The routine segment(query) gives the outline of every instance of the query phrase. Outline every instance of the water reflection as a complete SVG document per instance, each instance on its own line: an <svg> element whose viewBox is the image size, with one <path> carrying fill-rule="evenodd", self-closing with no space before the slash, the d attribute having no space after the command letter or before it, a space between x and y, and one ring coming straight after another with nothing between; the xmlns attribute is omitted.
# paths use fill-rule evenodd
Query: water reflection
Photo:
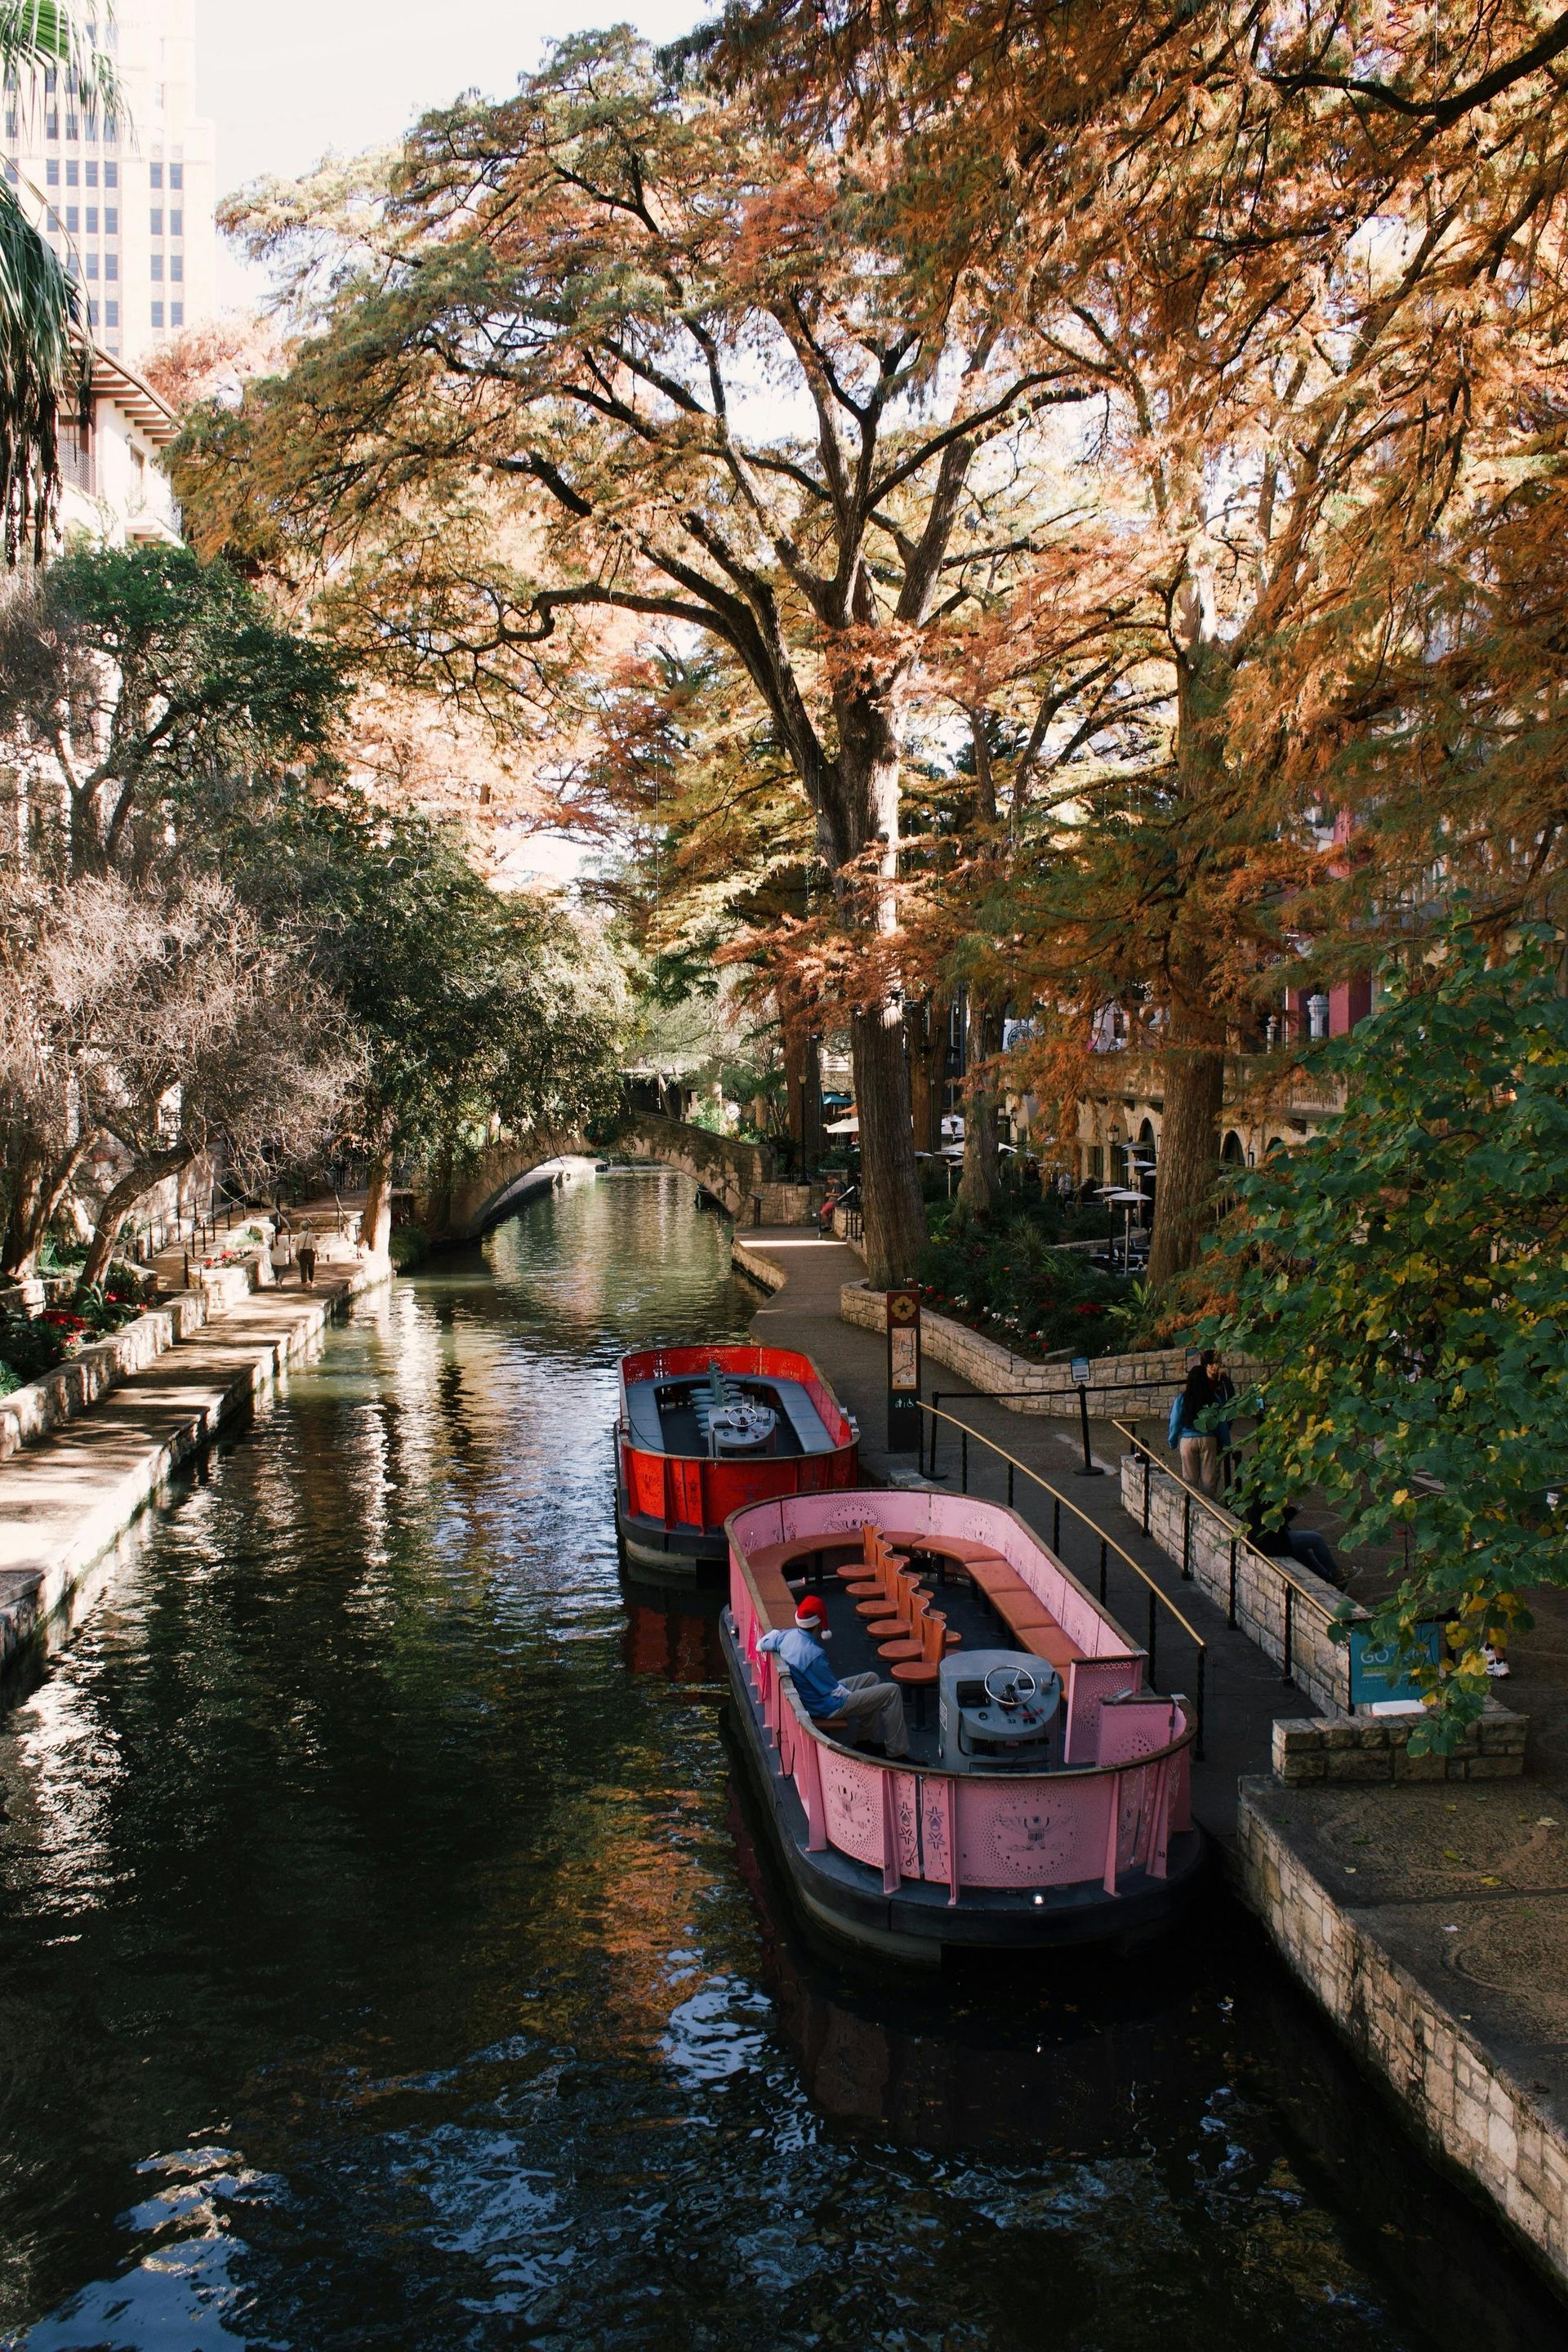
<svg viewBox="0 0 1568 2352"><path fill-rule="evenodd" d="M1142 1973L1065 1972L923 1994L852 1984L807 1954L778 1914L731 1796L709 1617L617 1580L607 1446L618 1354L635 1339L739 1333L752 1304L728 1276L725 1228L694 1213L687 1182L647 1175L539 1202L478 1252L366 1306L123 1565L99 1610L0 1733L0 2342L36 2352L206 2347L1413 2347L1446 2338L1409 2277L1451 2242L1484 2277L1488 2259L1431 2222L1426 2178L1388 2142L1384 2204L1372 2205L1353 2149L1378 2144L1366 2095L1329 2063L1330 2094L1307 2095L1326 2048L1251 1946L1237 1958L1178 1946ZM1548 2342L1490 2249L1489 2348ZM1402 2268L1380 2215L1402 2210L1414 2257Z"/></svg>

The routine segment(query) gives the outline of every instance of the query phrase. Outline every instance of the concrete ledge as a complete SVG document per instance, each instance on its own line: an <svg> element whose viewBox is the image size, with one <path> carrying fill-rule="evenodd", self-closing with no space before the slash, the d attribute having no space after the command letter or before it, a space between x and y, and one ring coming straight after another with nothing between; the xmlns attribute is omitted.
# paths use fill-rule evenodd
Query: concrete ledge
<svg viewBox="0 0 1568 2352"><path fill-rule="evenodd" d="M731 1244L731 1263L740 1272L770 1292L781 1290L788 1280L788 1272L763 1250L747 1245L737 1234Z"/></svg>
<svg viewBox="0 0 1568 2352"><path fill-rule="evenodd" d="M998 1398L1009 1411L1022 1414L1077 1419L1079 1408L1068 1362L1047 1364L1021 1357L952 1319L926 1309L921 1319L923 1353L984 1391L1024 1391L1026 1394ZM1091 1358L1092 1410L1096 1418L1147 1414L1168 1408L1169 1394L1186 1378L1186 1350L1183 1349ZM844 1321L873 1332L886 1332L885 1294L854 1283L844 1286L840 1312Z"/></svg>
<svg viewBox="0 0 1568 2352"><path fill-rule="evenodd" d="M1519 1803L1515 1791L1476 1790L1460 1801L1476 1815L1467 1831L1446 1806L1442 1831L1418 1809L1427 1792L1415 1788L1371 1801L1401 1809L1394 1832L1402 1857L1380 1874L1374 1840L1360 1832L1356 1791L1279 1790L1268 1781L1241 1781L1237 1862L1242 1890L1294 1974L1326 2011L1365 2068L1386 2086L1430 2153L1478 2189L1559 2289L1568 2289L1568 2091L1557 1984L1544 1993L1531 1956L1549 1948L1567 1899L1553 1886L1531 1886L1530 1832L1511 1853L1507 1822ZM1473 1843L1491 1870L1479 1876L1456 1848L1442 1852L1443 1836ZM1352 1865L1337 1858L1343 1848L1373 1859ZM1436 1886L1449 1862L1450 1888ZM1535 1832L1560 1826L1548 1815Z"/></svg>
<svg viewBox="0 0 1568 2352"><path fill-rule="evenodd" d="M1519 1777L1523 1773L1529 1718L1491 1702L1481 1719L1468 1727L1460 1747L1450 1755L1411 1756L1408 1744L1418 1717L1331 1716L1317 1720L1276 1719L1273 1727L1272 1759L1275 1775L1284 1785L1444 1781Z"/></svg>
<svg viewBox="0 0 1568 2352"><path fill-rule="evenodd" d="M71 1598L86 1576L171 1475L226 1424L271 1388L284 1367L310 1346L330 1318L350 1299L390 1279L388 1260L369 1258L315 1293L251 1300L231 1323L194 1324L190 1360L156 1366L146 1396L123 1385L105 1413L89 1419L81 1432L55 1431L52 1442L4 1471L0 1495L0 1669L26 1644L68 1617Z"/></svg>
<svg viewBox="0 0 1568 2352"><path fill-rule="evenodd" d="M198 1287L177 1293L104 1339L83 1346L69 1359L0 1400L0 1461L5 1461L20 1448L79 1416L178 1342L191 1338L213 1316L226 1311L253 1290L271 1284L270 1263L262 1246L232 1266L197 1269Z"/></svg>

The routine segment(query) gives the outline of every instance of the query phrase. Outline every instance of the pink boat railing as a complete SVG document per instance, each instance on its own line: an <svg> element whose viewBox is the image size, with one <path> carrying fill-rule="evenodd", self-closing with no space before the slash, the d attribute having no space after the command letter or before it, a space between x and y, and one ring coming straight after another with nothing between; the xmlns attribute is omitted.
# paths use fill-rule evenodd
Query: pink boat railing
<svg viewBox="0 0 1568 2352"><path fill-rule="evenodd" d="M1143 1687L1144 1655L1014 1511L960 1495L857 1491L848 1495L789 1496L737 1511L729 1521L731 1618L768 1742L801 1800L809 1851L832 1849L880 1872L885 1893L921 1879L945 1886L954 1906L965 1890L1046 1890L1099 1882L1110 1896L1128 1872L1166 1876L1171 1837L1191 1829L1190 1770L1195 1721L1184 1701ZM816 1728L759 1637L774 1622L754 1581L748 1554L818 1535L826 1546L856 1537L868 1520L899 1535L983 1542L1005 1557L1083 1654L1066 1674L1066 1765L1046 1775L959 1775L859 1755Z"/></svg>

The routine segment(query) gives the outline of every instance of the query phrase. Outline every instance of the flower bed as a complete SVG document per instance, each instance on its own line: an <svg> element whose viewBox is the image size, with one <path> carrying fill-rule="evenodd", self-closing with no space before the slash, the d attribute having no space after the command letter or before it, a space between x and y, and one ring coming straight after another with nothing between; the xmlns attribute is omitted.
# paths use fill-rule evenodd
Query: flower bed
<svg viewBox="0 0 1568 2352"><path fill-rule="evenodd" d="M932 1239L922 1255L919 1273L929 1306L1021 1356L1037 1360L1063 1350L1093 1355L1117 1344L1132 1286L1123 1278L1089 1265L1081 1254L1052 1248L1050 1238L1034 1222L1019 1218L998 1223L956 1223Z"/></svg>

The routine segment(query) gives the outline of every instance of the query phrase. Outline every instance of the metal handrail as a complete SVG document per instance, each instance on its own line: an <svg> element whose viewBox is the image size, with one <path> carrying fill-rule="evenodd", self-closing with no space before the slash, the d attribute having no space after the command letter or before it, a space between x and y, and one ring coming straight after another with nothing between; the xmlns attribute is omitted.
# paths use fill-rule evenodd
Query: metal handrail
<svg viewBox="0 0 1568 2352"><path fill-rule="evenodd" d="M1194 1488L1163 1462L1156 1464L1152 1450L1133 1426L1113 1417L1111 1423L1143 1462L1143 1519L1145 1535L1150 1535L1152 1475L1155 1466L1179 1488L1184 1496L1182 1577L1193 1581L1191 1560L1192 1505L1196 1501L1221 1527L1229 1548L1226 1617L1227 1629L1237 1630L1237 1568L1238 1553L1244 1549L1275 1574L1282 1587L1281 1681L1289 1685L1295 1682L1293 1655L1294 1606L1298 1598L1316 1612L1324 1627L1335 1622L1339 1613L1280 1564L1279 1557L1265 1553L1236 1527L1228 1527L1214 1498ZM1370 1613L1357 1604L1357 1612L1363 1620Z"/></svg>
<svg viewBox="0 0 1568 2352"><path fill-rule="evenodd" d="M1182 1492L1219 1519L1222 1512L1213 1496L1191 1486L1163 1462L1155 1462L1151 1446L1137 1433L1136 1427L1112 1416L1111 1424L1150 1467L1158 1467ZM1249 1552L1281 1579L1327 1622L1332 1620L1338 1612L1286 1570L1277 1556L1264 1553L1247 1536L1226 1528L1226 1538ZM1190 1581L1190 1571L1184 1567L1184 1577Z"/></svg>
<svg viewBox="0 0 1568 2352"><path fill-rule="evenodd" d="M1106 1600L1108 1553L1112 1551L1148 1590L1148 1668L1151 1686L1154 1686L1156 1664L1156 1601L1164 1607L1194 1643L1197 1653L1194 1699L1196 1736L1194 1757L1203 1761L1207 1643L1176 1604L1126 1550L1075 1503L1031 1468L970 1425L921 1399L919 1408L936 1421L945 1421L962 1433L963 1491L967 1494L967 1441L972 1436L1008 1465L1008 1507L1013 1505L1015 1474L1020 1472L1054 1500L1053 1549L1059 1554L1060 1517L1064 1507L1098 1538L1100 1545L1100 1598L1102 1605Z"/></svg>

